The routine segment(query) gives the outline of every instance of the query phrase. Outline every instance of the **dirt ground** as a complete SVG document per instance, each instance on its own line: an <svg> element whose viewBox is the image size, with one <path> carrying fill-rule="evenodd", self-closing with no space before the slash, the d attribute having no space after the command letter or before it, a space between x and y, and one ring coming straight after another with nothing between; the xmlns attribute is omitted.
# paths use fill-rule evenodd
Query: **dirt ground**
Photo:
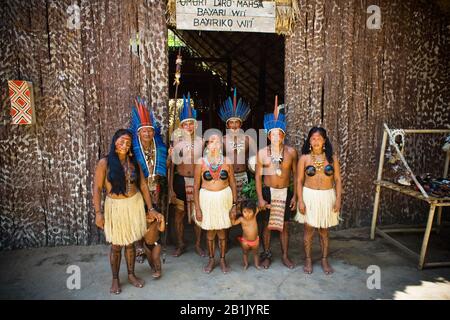
<svg viewBox="0 0 450 320"><path fill-rule="evenodd" d="M86 246L49 247L0 252L0 299L158 299L177 300L181 299L194 300L225 299L238 300L267 299L271 300L336 299L450 299L450 268L437 268L418 271L416 260L409 257L383 239L369 240L369 228L331 231L331 244L330 261L335 270L333 275L326 275L321 271L319 239L315 237L314 252L314 273L310 275L304 274L302 268L304 254L300 246L302 237L302 231L297 229L290 240L290 257L296 264L296 268L289 270L281 263L279 239L274 236L272 244L274 259L271 267L267 270L257 270L252 266L245 272L242 267L242 253L234 237L241 232L234 230L230 233L230 248L227 258L232 270L229 274L223 274L217 266L210 275L201 270L208 260L195 255L191 244L185 254L177 258L171 256L173 246L168 246L162 279L153 280L148 263L136 264L136 274L146 281L145 287L140 289L131 286L126 280L126 266L123 258L120 273L123 292L119 295L111 295L109 291L111 275L108 259L109 246L104 245ZM450 260L449 247L449 234L432 235L430 261L444 258ZM67 272L70 265L78 266L80 271L80 289L68 289L67 280L72 274ZM399 235L403 242L413 249L418 250L421 244L421 235ZM378 266L380 271L380 288L368 288L367 282L374 284L373 274L368 272L368 266ZM191 235L188 231L186 239L192 239Z"/></svg>

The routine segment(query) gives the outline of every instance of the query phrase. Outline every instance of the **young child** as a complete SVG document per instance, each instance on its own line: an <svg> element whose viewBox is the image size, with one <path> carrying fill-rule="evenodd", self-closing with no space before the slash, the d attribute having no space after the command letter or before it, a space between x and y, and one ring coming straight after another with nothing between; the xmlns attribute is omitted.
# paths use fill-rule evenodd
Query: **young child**
<svg viewBox="0 0 450 320"><path fill-rule="evenodd" d="M146 256L153 273L152 274L153 278L157 279L161 277L161 261L160 257L161 249L160 232L164 232L165 228L165 220L162 214L158 213L158 215L160 222L155 219L151 220L147 219L147 231L144 237L144 247Z"/></svg>
<svg viewBox="0 0 450 320"><path fill-rule="evenodd" d="M241 215L237 217L232 216L230 217L232 225L236 225L241 224L243 232L243 236L237 237L240 243L243 251L243 260L244 270L248 269L248 253L251 251L254 257L254 263L256 268L260 270L259 260L259 256L258 252L259 248L259 243L258 226L257 222L256 217L259 211L256 205L256 202L252 200L245 200L241 202Z"/></svg>

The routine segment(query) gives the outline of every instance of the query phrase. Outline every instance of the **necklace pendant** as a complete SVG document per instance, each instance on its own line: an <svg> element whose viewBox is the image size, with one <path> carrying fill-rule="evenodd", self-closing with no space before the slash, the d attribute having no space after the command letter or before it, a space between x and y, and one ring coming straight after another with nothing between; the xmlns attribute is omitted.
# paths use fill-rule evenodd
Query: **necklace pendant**
<svg viewBox="0 0 450 320"><path fill-rule="evenodd" d="M279 168L277 168L276 171L276 175L280 177L282 174L282 170Z"/></svg>

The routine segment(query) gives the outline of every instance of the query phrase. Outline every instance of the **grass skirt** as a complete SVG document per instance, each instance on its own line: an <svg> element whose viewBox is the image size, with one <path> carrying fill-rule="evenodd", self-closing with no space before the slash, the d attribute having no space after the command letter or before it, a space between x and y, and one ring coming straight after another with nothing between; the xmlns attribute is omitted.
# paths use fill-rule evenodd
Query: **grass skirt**
<svg viewBox="0 0 450 320"><path fill-rule="evenodd" d="M104 230L106 238L106 241L115 245L128 245L138 240L142 239L146 232L146 216L143 198L140 192L138 192L130 198L120 199L114 199L107 196L105 202L104 208L105 222Z"/></svg>
<svg viewBox="0 0 450 320"><path fill-rule="evenodd" d="M329 228L338 225L339 221L339 213L332 211L336 201L336 195L334 189L321 190L311 189L303 186L303 198L306 208L306 214L304 215L300 213L298 209L294 220L300 223L305 223L316 228Z"/></svg>
<svg viewBox="0 0 450 320"><path fill-rule="evenodd" d="M216 230L227 229L231 227L231 223L229 213L232 207L233 201L232 191L229 186L219 191L211 191L201 188L199 196L200 207L202 211L202 222L195 221L203 230Z"/></svg>

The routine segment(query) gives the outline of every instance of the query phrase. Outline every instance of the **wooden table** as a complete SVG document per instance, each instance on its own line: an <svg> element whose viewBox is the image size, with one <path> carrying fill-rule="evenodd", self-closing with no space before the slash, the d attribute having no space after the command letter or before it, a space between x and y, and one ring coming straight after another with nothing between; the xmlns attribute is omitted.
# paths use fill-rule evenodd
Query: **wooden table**
<svg viewBox="0 0 450 320"><path fill-rule="evenodd" d="M381 236L405 252L419 259L418 270L428 267L435 267L450 266L450 261L434 262L425 262L430 234L433 229L438 232L442 226L442 207L450 206L450 197L444 197L440 198L431 196L423 192L414 190L410 187L402 186L382 179L382 171L384 163L384 159L389 129L385 127L380 155L377 179L374 183L376 184L376 189L371 228L371 239L375 240L375 233ZM376 226L379 208L381 188L385 188L425 201L429 204L427 223L425 227L415 226L411 226L399 228L381 228ZM418 254L401 243L388 234L391 233L424 232L420 254ZM450 130L413 130L404 130L405 133L450 133ZM443 177L447 177L450 158L450 152L446 152L444 167L444 173ZM433 224L436 208L438 208L437 223L437 227L433 228ZM402 160L410 173L415 178L414 174L408 166L403 156Z"/></svg>

